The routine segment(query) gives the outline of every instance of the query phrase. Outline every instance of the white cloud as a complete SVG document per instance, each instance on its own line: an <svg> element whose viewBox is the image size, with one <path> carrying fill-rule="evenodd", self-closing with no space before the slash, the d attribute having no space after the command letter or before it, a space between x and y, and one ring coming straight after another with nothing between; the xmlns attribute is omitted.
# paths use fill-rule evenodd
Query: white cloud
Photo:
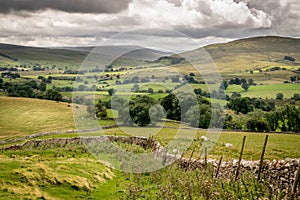
<svg viewBox="0 0 300 200"><path fill-rule="evenodd" d="M97 40L101 41L115 33L141 28L165 28L180 31L194 38L202 44L204 40L212 39L211 40L225 41L229 38L239 38L247 36L252 36L268 34L279 34L289 36L300 36L299 14L300 6L299 1L295 0L279 1L281 0L267 0L263 1L253 0L134 0L128 4L128 9L115 13L75 13L48 9L31 12L27 11L12 12L0 14L0 42L44 46L59 46L66 45L79 46L89 44L96 44ZM166 32L157 33L157 40L161 42L174 39L172 35ZM131 41L135 39L144 40L135 36Z"/></svg>
<svg viewBox="0 0 300 200"><path fill-rule="evenodd" d="M229 24L243 25L247 25L252 28L267 27L271 26L271 20L269 16L261 10L254 9L249 9L246 4L247 3L241 2L237 3L232 0L182 0L180 8L176 5L165 0L159 0L155 1L151 0L133 0L133 2L129 4L128 12L129 16L139 19L141 24L150 27L164 27L183 26L187 25L196 28L201 28L209 26L217 26Z"/></svg>

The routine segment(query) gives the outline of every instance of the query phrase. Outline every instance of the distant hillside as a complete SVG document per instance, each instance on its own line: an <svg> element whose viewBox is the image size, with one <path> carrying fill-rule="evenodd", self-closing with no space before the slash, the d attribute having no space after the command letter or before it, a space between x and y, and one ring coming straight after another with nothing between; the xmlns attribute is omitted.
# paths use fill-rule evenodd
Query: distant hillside
<svg viewBox="0 0 300 200"><path fill-rule="evenodd" d="M168 57L171 53L135 46L126 45L116 46L104 46L96 49L96 53L89 64L93 66L104 64L111 64L110 61L115 59L122 52L127 52L120 58L114 61L114 65L138 65L145 64L145 61L153 61L165 64L173 64L174 57L180 57L189 58L186 60L200 60L207 61L207 55L201 53L204 49L210 55L221 71L228 72L244 70L248 70L270 66L291 65L300 65L300 39L268 36L266 37L259 37L242 39L226 43L209 45L205 47L182 53L178 55L172 55L169 62ZM30 64L32 65L37 63L50 66L53 65L61 66L78 67L84 60L88 54L94 47L79 47L49 48L44 48L28 47L5 44L0 44L0 65L4 66L8 64L12 66L19 64ZM179 63L183 68L187 61L183 59ZM102 62L98 63L100 59Z"/></svg>
<svg viewBox="0 0 300 200"><path fill-rule="evenodd" d="M171 55L171 53L165 52L160 51L148 48L144 48L140 46L128 45L121 45L117 46L100 46L95 50L101 54L109 56L118 56L123 53L122 57L125 58L136 60L151 61L155 60L162 56ZM95 47L91 46L89 47L69 47L63 48L61 49L66 49L78 51L83 52L91 52ZM124 55L123 52L127 52Z"/></svg>
<svg viewBox="0 0 300 200"><path fill-rule="evenodd" d="M84 59L87 53L80 52L61 49L51 49L45 48L29 47L21 46L6 44L0 44L0 64L3 65L8 64L12 65L23 64L35 64L37 63L45 65L79 65Z"/></svg>
<svg viewBox="0 0 300 200"><path fill-rule="evenodd" d="M199 59L199 55L204 48L209 54L220 69L224 71L236 71L242 69L254 69L259 67L263 67L273 65L300 65L300 39L279 37L271 36L265 37L259 37L243 39L230 42L226 43L209 45L192 51L186 52L181 54L181 56L193 59ZM288 59L284 59L291 57L295 59L295 61L291 61Z"/></svg>
<svg viewBox="0 0 300 200"><path fill-rule="evenodd" d="M0 44L0 65L4 66L8 64L12 66L20 64L27 64L31 65L38 64L51 66L52 65L61 66L78 67L83 62L90 52L94 47L81 47L59 48L47 48L29 47L6 44ZM117 46L110 46L108 47L98 48L96 52L89 63L91 65L107 64L111 64L110 61L114 60L114 65L137 65L144 64L143 58L155 58L165 54L159 54L160 52L153 50L147 50L141 49L141 51L135 50L137 51L124 55L123 57L116 59L116 55L119 55L119 52L129 52L136 48L131 47ZM101 60L101 63L98 61Z"/></svg>

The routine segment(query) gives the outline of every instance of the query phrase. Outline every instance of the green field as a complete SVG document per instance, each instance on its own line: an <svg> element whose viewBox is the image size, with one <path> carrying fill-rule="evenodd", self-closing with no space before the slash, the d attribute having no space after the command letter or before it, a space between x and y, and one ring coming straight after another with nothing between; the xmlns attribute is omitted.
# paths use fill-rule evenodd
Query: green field
<svg viewBox="0 0 300 200"><path fill-rule="evenodd" d="M72 113L72 108L66 103L58 103L51 101L33 99L0 97L1 111L0 113L1 139L6 139L24 136L36 133L47 132L73 130L75 129ZM247 136L247 140L245 152L245 159L255 160L259 158L265 135L265 133L254 133L232 132L224 131L210 155L211 157L216 158L222 155L227 159L237 158L238 157L242 139L245 134ZM144 136L148 137L151 135L164 145L168 144L177 133L178 123L173 122L157 123L156 125L168 128L163 128L147 127L143 128L137 127L128 127L108 129L103 132L87 133L81 133L87 136L103 134L110 135L127 135ZM300 139L298 134L270 134L269 142L266 154L266 159L283 159L287 157L295 158L300 157L299 144ZM188 157L193 149L199 154L201 146L200 136L206 134L206 130L198 130L196 139L193 144L186 153ZM100 120L99 125L104 126L115 124L114 120ZM71 137L78 136L78 134L64 134L60 135L46 136L49 137ZM187 136L191 135L195 131L184 129L183 134ZM234 145L232 149L227 149L224 143L231 143ZM108 110L108 117L112 117L111 110ZM189 128L185 124L184 128ZM81 110L86 108L77 108Z"/></svg>
<svg viewBox="0 0 300 200"><path fill-rule="evenodd" d="M0 181L0 199L39 199L83 199L87 198L102 199L113 199L118 198L121 194L117 190L124 190L127 182L120 172L111 169L105 166L93 157L80 145L70 145L66 148L50 148L46 150L36 149L32 149L16 151L6 151L0 154Z"/></svg>
<svg viewBox="0 0 300 200"><path fill-rule="evenodd" d="M250 97L263 98L274 99L276 98L276 94L280 93L284 93L284 98L290 98L296 93L300 93L300 84L273 84L271 85L262 85L252 86L247 90L249 91L245 91L238 85L231 85L227 88L226 93L230 95L234 92L238 92L241 93L242 97Z"/></svg>
<svg viewBox="0 0 300 200"><path fill-rule="evenodd" d="M300 39L273 37L258 37L203 47L208 54L202 55L203 48L180 54L190 61L195 61L196 65L186 62L171 65L168 59L161 62L147 62L133 58L119 58L113 64L113 69L105 67L113 55L101 55L82 70L101 69L106 71L97 73L88 70L84 74L63 74L66 69L78 70L89 52L78 49L74 50L23 47L0 44L1 53L9 56L0 56L1 67L19 67L21 78L14 79L7 77L3 77L4 84L21 84L31 79L37 81L38 85L43 81L37 77L81 77L75 81L63 80L47 80L47 89L59 88L63 97L77 97L81 100L100 99L105 102L111 99L108 90L112 88L116 89L115 95L123 99L133 98L139 95L148 95L158 102L168 94L167 88L172 90L182 84L184 75L193 76L196 81L203 81L205 75L218 74L228 82L234 78L253 79L257 85L244 91L240 85L229 85L225 92L230 96L235 92L240 93L242 97L274 99L278 93L283 93L284 99L275 101L276 108L293 103L299 107L300 101L292 101L291 97L296 93L300 93L300 84L283 84L293 76L299 76L300 60L299 52L300 46ZM110 152L111 155L99 153L98 160L83 144L48 144L41 146L33 146L19 150L0 150L0 200L15 199L160 199L251 199L293 199L286 196L273 196L266 177L263 182L257 182L252 171L237 181L211 178L212 172L212 165L204 169L188 170L173 165L152 173L135 174L117 171L106 165L117 152ZM155 126L141 127L124 125L99 131L76 132L72 109L80 113L80 129L91 128L86 120L87 110L85 105L28 98L6 97L9 87L3 87L1 82L0 101L0 142L6 141L0 148L27 142L32 139L24 139L24 137L40 133L52 133L37 135L34 139L74 138L81 136L96 136L103 135L152 137L172 153L175 149L186 158L203 159L203 147L208 144L214 147L208 153L208 158L218 159L222 156L224 162L239 158L243 137L247 136L243 156L244 160L260 160L266 134L269 136L264 158L266 160L293 158L300 158L300 133L287 134L281 133L239 132L223 131L215 141L202 142L201 136L207 135L207 130L190 128L186 123L179 127L179 122L162 119ZM193 83L184 85L174 91L184 92L199 88L206 92L210 89L219 92L219 84L210 83L211 85ZM101 126L116 125L112 110L107 108L108 119L92 121ZM150 150L134 144L116 144L128 150L141 153ZM77 87L81 85L86 86L88 91L64 92L63 87ZM130 80L135 76L139 76L138 84L140 92L130 93L135 81ZM201 56L212 57L212 63L197 63ZM208 99L225 107L227 100ZM47 69L43 71L35 71L31 68L36 64ZM185 150L181 145L189 139L191 143ZM176 74L181 76L174 84L171 80ZM288 55L293 57L296 61L288 61L284 57ZM36 87L31 91L46 94ZM98 88L95 92L90 89L94 84ZM8 141L17 138L24 140L16 142ZM152 88L155 93L149 93L147 88ZM226 143L233 144L230 148L226 147ZM125 80L130 84L119 84ZM279 67L279 70L271 71L275 67ZM116 50L123 47L110 47ZM174 144L175 136L179 136ZM235 112L229 109L228 113Z"/></svg>
<svg viewBox="0 0 300 200"><path fill-rule="evenodd" d="M35 99L23 98L0 97L0 103L1 107L0 114L0 125L1 129L0 138L5 138L28 135L35 133L44 132L49 132L67 130L74 129L74 124L72 114L72 106L68 107L69 104L60 102L51 101Z"/></svg>

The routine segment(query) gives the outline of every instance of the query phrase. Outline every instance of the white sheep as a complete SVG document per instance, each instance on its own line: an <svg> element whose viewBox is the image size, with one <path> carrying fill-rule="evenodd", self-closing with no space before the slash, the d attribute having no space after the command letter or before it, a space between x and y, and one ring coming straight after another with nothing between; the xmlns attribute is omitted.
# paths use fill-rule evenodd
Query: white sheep
<svg viewBox="0 0 300 200"><path fill-rule="evenodd" d="M208 141L208 138L205 136L201 136L201 140L204 141Z"/></svg>
<svg viewBox="0 0 300 200"><path fill-rule="evenodd" d="M227 143L225 144L226 148L232 148L233 146L233 144L229 143Z"/></svg>

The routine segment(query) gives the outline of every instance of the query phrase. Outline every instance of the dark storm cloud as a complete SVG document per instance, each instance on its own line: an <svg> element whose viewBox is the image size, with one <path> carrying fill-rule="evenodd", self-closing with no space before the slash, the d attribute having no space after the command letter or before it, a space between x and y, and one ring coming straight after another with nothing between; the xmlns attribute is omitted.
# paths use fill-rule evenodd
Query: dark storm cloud
<svg viewBox="0 0 300 200"><path fill-rule="evenodd" d="M0 0L0 13L8 13L16 11L36 11L48 9L52 9L57 10L73 13L117 13L123 10L127 9L128 5L132 0Z"/></svg>

